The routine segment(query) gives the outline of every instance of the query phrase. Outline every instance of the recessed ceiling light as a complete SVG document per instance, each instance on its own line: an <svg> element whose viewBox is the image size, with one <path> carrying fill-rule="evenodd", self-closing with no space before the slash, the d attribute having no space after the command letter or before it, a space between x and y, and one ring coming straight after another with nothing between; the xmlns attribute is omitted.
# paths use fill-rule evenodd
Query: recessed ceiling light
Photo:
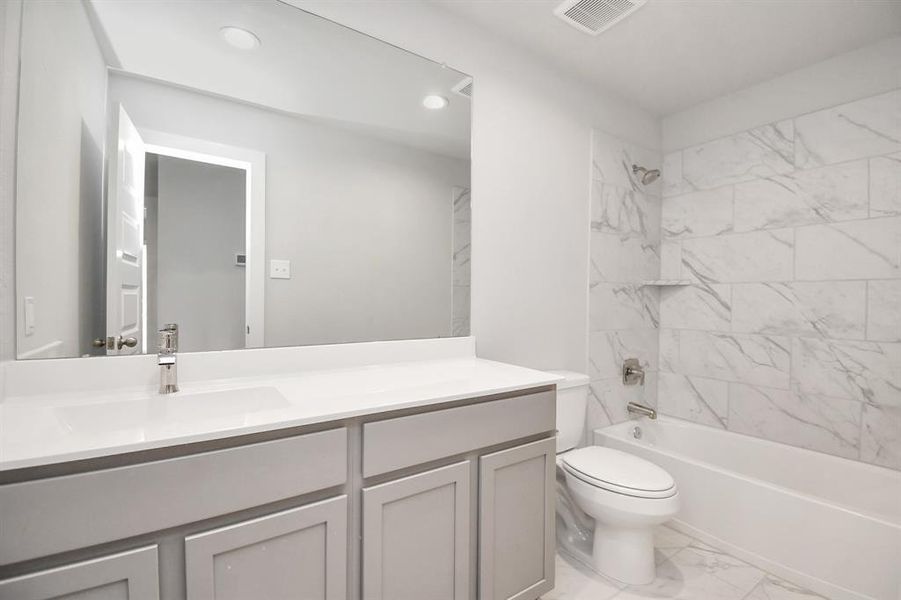
<svg viewBox="0 0 901 600"><path fill-rule="evenodd" d="M424 98L422 103L425 108L436 110L445 108L449 103L448 99L442 96L438 95L429 95Z"/></svg>
<svg viewBox="0 0 901 600"><path fill-rule="evenodd" d="M226 42L235 47L242 50L251 50L260 46L262 41L252 32L242 28L231 26L226 26L219 30L220 34Z"/></svg>

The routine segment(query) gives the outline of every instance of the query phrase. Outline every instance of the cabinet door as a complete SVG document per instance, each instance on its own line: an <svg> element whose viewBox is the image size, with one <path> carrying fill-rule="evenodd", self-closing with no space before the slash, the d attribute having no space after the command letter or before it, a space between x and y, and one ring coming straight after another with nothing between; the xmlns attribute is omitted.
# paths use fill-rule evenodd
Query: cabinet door
<svg viewBox="0 0 901 600"><path fill-rule="evenodd" d="M555 491L554 478L555 440L546 439L487 455L480 458L479 543L479 600L533 600L554 587L554 507Z"/></svg>
<svg viewBox="0 0 901 600"><path fill-rule="evenodd" d="M347 536L347 496L340 497L277 513L188 537L185 542L187 591L187 600L282 600L288 598L303 600L344 600L346 596Z"/></svg>
<svg viewBox="0 0 901 600"><path fill-rule="evenodd" d="M470 575L470 463L466 461L380 485L363 489L363 599L368 600L464 600L469 597Z"/></svg>
<svg viewBox="0 0 901 600"><path fill-rule="evenodd" d="M131 551L82 562L19 577L0 581L0 600L159 600L159 585L157 545Z"/></svg>

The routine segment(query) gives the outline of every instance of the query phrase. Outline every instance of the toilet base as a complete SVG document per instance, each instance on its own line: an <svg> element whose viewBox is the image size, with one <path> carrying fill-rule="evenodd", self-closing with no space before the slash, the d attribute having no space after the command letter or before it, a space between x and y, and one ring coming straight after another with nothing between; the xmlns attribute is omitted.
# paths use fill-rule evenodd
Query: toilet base
<svg viewBox="0 0 901 600"><path fill-rule="evenodd" d="M594 568L602 574L618 581L632 585L648 584L654 581L656 574L652 528L648 527L629 529L611 527L595 522L592 557Z"/></svg>

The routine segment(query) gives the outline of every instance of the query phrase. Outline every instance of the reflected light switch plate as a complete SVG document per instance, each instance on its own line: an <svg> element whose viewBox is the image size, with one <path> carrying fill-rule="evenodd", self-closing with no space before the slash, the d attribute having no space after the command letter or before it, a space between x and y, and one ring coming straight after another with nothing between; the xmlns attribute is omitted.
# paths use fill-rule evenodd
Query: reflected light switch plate
<svg viewBox="0 0 901 600"><path fill-rule="evenodd" d="M280 260L274 259L270 261L270 278L277 279L291 279L290 268L290 260Z"/></svg>
<svg viewBox="0 0 901 600"><path fill-rule="evenodd" d="M33 335L35 330L35 302L34 297L24 297L24 335L29 336Z"/></svg>

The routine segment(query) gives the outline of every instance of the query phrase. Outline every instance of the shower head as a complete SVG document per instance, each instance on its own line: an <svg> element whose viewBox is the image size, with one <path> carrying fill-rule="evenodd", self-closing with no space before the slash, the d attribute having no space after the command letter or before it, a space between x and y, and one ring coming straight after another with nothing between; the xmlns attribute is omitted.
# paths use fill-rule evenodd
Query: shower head
<svg viewBox="0 0 901 600"><path fill-rule="evenodd" d="M632 173L635 174L643 185L649 185L658 179L661 173L659 169L648 170L647 168L632 164Z"/></svg>

